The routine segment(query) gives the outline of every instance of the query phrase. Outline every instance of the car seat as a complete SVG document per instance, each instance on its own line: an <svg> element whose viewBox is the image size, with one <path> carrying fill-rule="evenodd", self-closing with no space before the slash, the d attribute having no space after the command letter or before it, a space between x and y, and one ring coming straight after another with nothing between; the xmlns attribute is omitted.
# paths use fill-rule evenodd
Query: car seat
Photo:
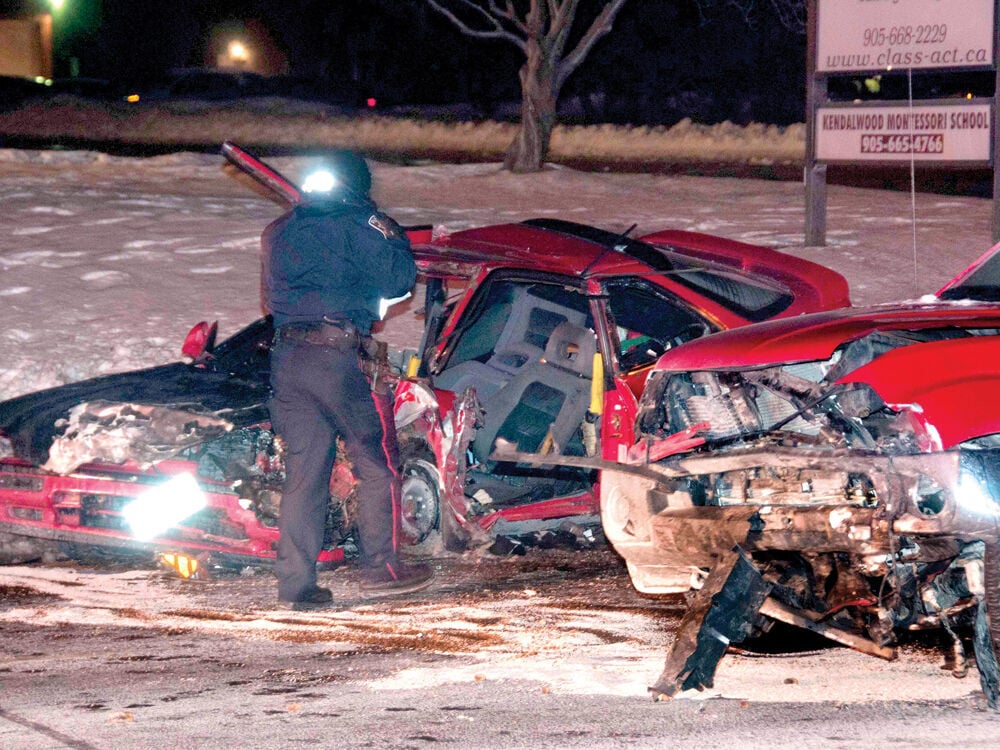
<svg viewBox="0 0 1000 750"><path fill-rule="evenodd" d="M591 374L596 346L596 335L585 327L566 321L556 326L547 342L541 359L524 365L502 388L480 399L485 413L484 426L478 433L473 443L473 453L481 460L487 460L498 438L517 444L519 451L537 452L550 431L557 451L564 451L582 422L590 403Z"/></svg>
<svg viewBox="0 0 1000 750"><path fill-rule="evenodd" d="M433 380L436 387L461 393L468 387L474 387L481 401L504 387L521 368L537 362L543 357L546 340L560 323L573 319L582 322L585 317L583 313L534 296L526 288L516 288L511 303L488 310L485 319L505 321L488 358L484 363L475 358L464 361L439 373ZM489 331L495 324L477 326ZM470 349L474 351L478 348L474 345Z"/></svg>

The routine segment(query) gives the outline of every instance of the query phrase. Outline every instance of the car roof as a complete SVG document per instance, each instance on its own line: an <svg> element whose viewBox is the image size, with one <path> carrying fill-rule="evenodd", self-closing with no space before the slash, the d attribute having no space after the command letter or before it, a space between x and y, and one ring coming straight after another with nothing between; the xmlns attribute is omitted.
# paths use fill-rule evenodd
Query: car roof
<svg viewBox="0 0 1000 750"><path fill-rule="evenodd" d="M473 276L483 269L512 268L582 277L648 272L648 267L634 258L602 245L592 239L557 231L538 220L474 228L436 237L427 243L413 245L414 256L421 270L436 275ZM589 228L576 225L585 230Z"/></svg>
<svg viewBox="0 0 1000 750"><path fill-rule="evenodd" d="M502 268L570 276L581 280L633 276L656 277L672 286L684 298L696 298L746 319L793 315L850 305L847 282L842 275L821 265L767 248L711 235L675 230L657 232L637 239L582 224L553 219L531 219L523 222L482 227L436 236L428 229L409 232L414 256L420 271L429 276L467 279ZM739 288L752 282L788 299L775 311L740 312ZM699 289L707 274L728 290L732 297L712 295L712 283Z"/></svg>

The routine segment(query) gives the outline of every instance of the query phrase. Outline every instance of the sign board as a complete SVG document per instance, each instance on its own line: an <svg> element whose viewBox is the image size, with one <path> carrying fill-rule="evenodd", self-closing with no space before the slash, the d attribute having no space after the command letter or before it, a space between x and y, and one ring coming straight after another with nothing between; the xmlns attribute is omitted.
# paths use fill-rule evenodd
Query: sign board
<svg viewBox="0 0 1000 750"><path fill-rule="evenodd" d="M817 161L884 162L907 161L966 162L990 162L992 158L992 106L977 104L938 105L914 104L914 106L874 107L820 107L815 115L816 157Z"/></svg>
<svg viewBox="0 0 1000 750"><path fill-rule="evenodd" d="M994 63L994 0L818 0L816 71L822 73L900 69L938 69L956 67L991 67Z"/></svg>

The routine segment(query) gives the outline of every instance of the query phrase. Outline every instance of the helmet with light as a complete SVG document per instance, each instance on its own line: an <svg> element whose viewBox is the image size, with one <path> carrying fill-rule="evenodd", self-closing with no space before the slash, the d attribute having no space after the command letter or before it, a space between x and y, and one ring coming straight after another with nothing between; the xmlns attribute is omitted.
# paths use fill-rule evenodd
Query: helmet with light
<svg viewBox="0 0 1000 750"><path fill-rule="evenodd" d="M306 199L311 201L334 200L349 198L359 198L367 200L372 184L371 174L363 157L352 151L339 151L330 155L321 166L306 175L302 183L302 190Z"/></svg>

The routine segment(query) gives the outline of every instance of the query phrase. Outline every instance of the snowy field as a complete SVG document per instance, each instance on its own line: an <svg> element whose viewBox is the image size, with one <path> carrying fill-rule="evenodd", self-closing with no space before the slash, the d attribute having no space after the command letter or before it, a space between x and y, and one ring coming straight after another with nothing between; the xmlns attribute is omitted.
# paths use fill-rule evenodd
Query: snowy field
<svg viewBox="0 0 1000 750"><path fill-rule="evenodd" d="M186 153L142 159L111 157L93 152L0 150L0 303L4 324L0 342L0 399L96 375L177 360L184 335L199 319L218 320L222 337L232 333L259 316L259 235L281 209L225 176L222 156ZM638 233L667 228L694 230L766 245L831 266L849 278L854 304L884 303L932 292L989 248L993 210L987 199L918 194L915 200L916 230L911 222L913 207L909 194L829 186L827 247L804 247L804 188L799 183L610 173L595 174L554 167L537 174L513 175L493 163L462 165L428 164L413 166L373 164L377 200L403 225L433 224L450 230L546 215L622 231L636 223ZM388 322L382 336L395 345L413 345L417 323L405 309ZM270 162L294 180L310 165L307 159L279 158Z"/></svg>

